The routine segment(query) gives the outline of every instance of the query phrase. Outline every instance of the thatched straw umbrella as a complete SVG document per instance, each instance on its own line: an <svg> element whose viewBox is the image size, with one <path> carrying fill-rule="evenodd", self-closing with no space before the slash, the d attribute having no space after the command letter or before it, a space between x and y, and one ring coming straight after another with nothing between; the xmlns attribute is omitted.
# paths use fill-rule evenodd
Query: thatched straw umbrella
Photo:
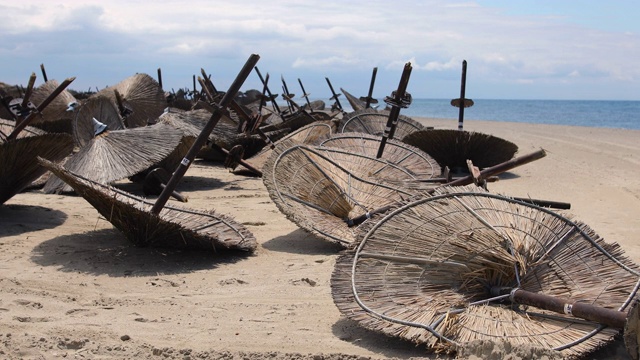
<svg viewBox="0 0 640 360"><path fill-rule="evenodd" d="M582 355L611 341L618 330L597 323L572 317L571 306L561 314L523 303L519 300L521 293L531 292L575 301L573 315L577 316L579 304L624 311L636 295L638 282L639 268L623 255L623 250L616 244L606 243L588 226L553 212L505 197L484 192L475 187L442 189L432 197L409 202L384 216L371 220L361 227L364 235L356 250L341 257L337 262L332 278L332 292L334 301L342 313L368 328L415 342L437 350L451 350L453 345L462 345L477 340L507 340L515 346L524 345L561 350L568 356Z"/></svg>
<svg viewBox="0 0 640 360"><path fill-rule="evenodd" d="M272 199L281 211L292 221L302 228L325 239L347 246L356 242L355 227L349 227L348 220L352 218L400 201L414 194L410 192L394 186L385 185L382 179L389 178L400 179L415 178L408 170L381 159L334 148L298 145L281 150L276 149L263 169L263 181Z"/></svg>
<svg viewBox="0 0 640 360"><path fill-rule="evenodd" d="M390 112L386 110L363 109L365 110L353 111L342 118L340 123L339 132L357 132L366 133L374 135L382 136L386 127ZM399 115L397 125L394 136L395 139L401 139L411 133L425 128L423 125L411 118L403 115Z"/></svg>
<svg viewBox="0 0 640 360"><path fill-rule="evenodd" d="M426 129L411 133L401 138L403 142L419 148L430 155L443 167L447 166L452 169L457 168L467 169L466 160L471 160L476 167L483 168L490 167L508 160L514 157L518 149L517 145L501 138L486 134L474 132L444 129Z"/></svg>
<svg viewBox="0 0 640 360"><path fill-rule="evenodd" d="M126 127L130 128L146 126L159 117L167 106L167 101L165 97L164 92L157 81L147 74L141 73L127 78L115 85L105 88L92 96L107 96L118 109L123 116ZM117 98L119 93L120 100Z"/></svg>
<svg viewBox="0 0 640 360"><path fill-rule="evenodd" d="M316 121L297 130L276 141L270 146L266 147L259 153L249 159L255 168L262 169L264 165L276 150L282 151L287 149L296 145L320 145L321 142L331 137L337 129L337 123L333 120L325 120L323 121ZM239 169L237 172L244 171Z"/></svg>
<svg viewBox="0 0 640 360"><path fill-rule="evenodd" d="M353 110L354 111L358 111L366 109L366 103L355 96L351 94L341 87L340 89L347 99Z"/></svg>
<svg viewBox="0 0 640 360"><path fill-rule="evenodd" d="M179 207L165 206L157 216L150 212L153 203L120 190L79 176L45 160L40 160L43 165L74 188L76 192L82 196L97 209L100 214L126 235L125 236L137 246L150 246L179 248L200 249L216 252L224 250L235 250L247 252L253 252L257 245L256 239L250 231L229 216L217 214L213 211L198 211Z"/></svg>
<svg viewBox="0 0 640 360"><path fill-rule="evenodd" d="M167 124L157 124L138 128L117 130L107 130L97 135L83 146L65 162L64 168L79 175L104 184L108 184L114 181L130 177L150 168L167 158L179 145L183 137L180 131ZM73 190L61 180L55 177L51 177L43 189L46 193L59 192L69 192Z"/></svg>
<svg viewBox="0 0 640 360"><path fill-rule="evenodd" d="M74 139L77 146L82 147L94 139L96 130L96 120L105 125L109 131L125 129L125 125L120 117L117 109L108 97L104 96L92 96L84 102L77 109L74 117L73 128Z"/></svg>
<svg viewBox="0 0 640 360"><path fill-rule="evenodd" d="M412 146L396 140L389 140L386 144L382 157L387 161L405 168L410 171L418 178L424 180L439 177L442 171L440 167L435 160L421 150ZM334 135L320 144L322 146L336 147L351 152L364 154L370 156L375 157L380 147L381 137L362 133L343 133Z"/></svg>
<svg viewBox="0 0 640 360"><path fill-rule="evenodd" d="M4 137L0 135L0 205L28 186L45 173L46 169L37 163L37 156L53 161L60 161L73 150L73 140L70 134L50 134L38 129L27 126L24 130L19 133L16 139L6 141ZM15 127L15 122L7 120L0 119L0 134L10 134Z"/></svg>
<svg viewBox="0 0 640 360"><path fill-rule="evenodd" d="M37 116L29 125L40 128L49 132L58 132L71 133L72 129L72 125L73 113L70 104L77 104L78 100L66 89L58 95L51 102L41 113L41 116ZM55 80L49 80L34 89L33 93L30 98L30 101L37 106L47 98L60 84Z"/></svg>

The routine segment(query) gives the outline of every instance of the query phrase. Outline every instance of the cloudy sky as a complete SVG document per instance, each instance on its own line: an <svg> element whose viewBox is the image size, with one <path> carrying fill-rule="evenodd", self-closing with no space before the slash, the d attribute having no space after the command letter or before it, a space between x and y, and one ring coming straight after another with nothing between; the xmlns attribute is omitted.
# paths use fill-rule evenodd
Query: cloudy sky
<svg viewBox="0 0 640 360"><path fill-rule="evenodd" d="M157 69L161 67L164 90L192 87L192 75L204 68L219 89L226 89L251 54L260 54L259 68L263 75L269 73L272 92L281 93L281 76L285 79L290 91L300 95L299 78L312 98L327 98L331 96L325 77L329 78L335 89L343 88L356 95L366 95L374 66L378 68L374 96L387 96L397 87L404 63L411 62L413 69L407 90L416 98L453 98L459 95L462 60L468 61L467 97L493 99L613 99L640 100L640 23L636 18L637 0L526 1L506 0L423 0L313 1L279 0L260 1L78 0L0 0L0 82L26 85L31 72L38 74L37 84L43 82L39 64L44 64L49 79L77 78L69 87L78 90L103 88L136 73L146 73L157 78ZM242 89L261 88L259 77L253 72Z"/></svg>

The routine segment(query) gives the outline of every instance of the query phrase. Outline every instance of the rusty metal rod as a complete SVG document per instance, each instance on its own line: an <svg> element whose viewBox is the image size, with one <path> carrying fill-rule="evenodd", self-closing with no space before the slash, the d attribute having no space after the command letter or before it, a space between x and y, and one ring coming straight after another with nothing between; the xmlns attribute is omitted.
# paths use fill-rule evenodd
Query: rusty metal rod
<svg viewBox="0 0 640 360"><path fill-rule="evenodd" d="M182 178L199 151L206 142L210 134L222 116L223 112L231 102L258 61L260 57L256 54L252 54L247 61L223 97L217 105L217 107L205 126L175 171L156 201L151 210L152 214L159 214L179 182Z"/></svg>
<svg viewBox="0 0 640 360"><path fill-rule="evenodd" d="M11 140L16 138L19 133L31 122L36 115L40 114L69 84L75 80L75 77L71 77L66 79L50 94L37 107L35 111L30 112L28 116L18 123L16 125L13 131L7 136L7 140Z"/></svg>

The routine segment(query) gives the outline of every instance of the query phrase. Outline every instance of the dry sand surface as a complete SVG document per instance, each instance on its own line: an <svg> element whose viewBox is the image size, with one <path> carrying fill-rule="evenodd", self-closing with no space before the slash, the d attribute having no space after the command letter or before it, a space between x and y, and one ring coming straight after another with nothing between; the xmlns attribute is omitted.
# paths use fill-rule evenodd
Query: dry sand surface
<svg viewBox="0 0 640 360"><path fill-rule="evenodd" d="M330 278L340 247L304 232L279 212L260 179L234 175L216 164L195 162L178 187L190 199L186 205L195 209L213 209L232 216L252 230L260 245L251 257L134 247L80 196L46 195L37 190L19 194L0 207L0 358L65 358L197 359L204 358L245 359L271 358L278 359L343 359L437 357L418 346L369 331L342 316L331 299ZM489 185L489 191L515 196L570 202L576 219L585 222L608 241L620 243L630 258L640 263L640 131L476 121L466 121L465 130L482 131L517 143L520 156L544 147L548 156L502 175L500 181ZM504 344L484 345L466 355L470 358L558 358L558 353L527 349L510 349ZM590 356L594 359L625 358L624 348L619 341ZM439 128L456 128L456 120L421 119L425 124ZM122 181L119 187L141 196L141 186Z"/></svg>

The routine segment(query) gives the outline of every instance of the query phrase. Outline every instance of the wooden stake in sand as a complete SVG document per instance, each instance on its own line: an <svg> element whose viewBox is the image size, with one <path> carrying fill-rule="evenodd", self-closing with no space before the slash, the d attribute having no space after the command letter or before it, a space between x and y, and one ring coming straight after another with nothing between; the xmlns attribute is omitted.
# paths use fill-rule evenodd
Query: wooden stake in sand
<svg viewBox="0 0 640 360"><path fill-rule="evenodd" d="M372 73L369 90L368 93L367 97L363 98L362 97L359 99L365 101L365 108L370 108L372 103L377 103L377 100L372 98L373 91L377 73L378 68L374 66Z"/></svg>
<svg viewBox="0 0 640 360"><path fill-rule="evenodd" d="M225 111L260 58L258 54L252 54L247 61L236 78L220 101L215 107L215 111L187 153L162 192L159 196L151 210L152 214L159 214L162 209L175 189L177 185L184 175L197 154L206 142L210 134Z"/></svg>
<svg viewBox="0 0 640 360"><path fill-rule="evenodd" d="M385 102L392 107L388 118L387 123L380 145L377 155L377 159L381 157L383 153L385 145L388 139L392 139L395 133L395 129L397 126L400 109L408 107L411 102L411 95L406 92L412 68L411 63L406 63L404 67L398 88L396 91L392 92L391 97L386 97Z"/></svg>

